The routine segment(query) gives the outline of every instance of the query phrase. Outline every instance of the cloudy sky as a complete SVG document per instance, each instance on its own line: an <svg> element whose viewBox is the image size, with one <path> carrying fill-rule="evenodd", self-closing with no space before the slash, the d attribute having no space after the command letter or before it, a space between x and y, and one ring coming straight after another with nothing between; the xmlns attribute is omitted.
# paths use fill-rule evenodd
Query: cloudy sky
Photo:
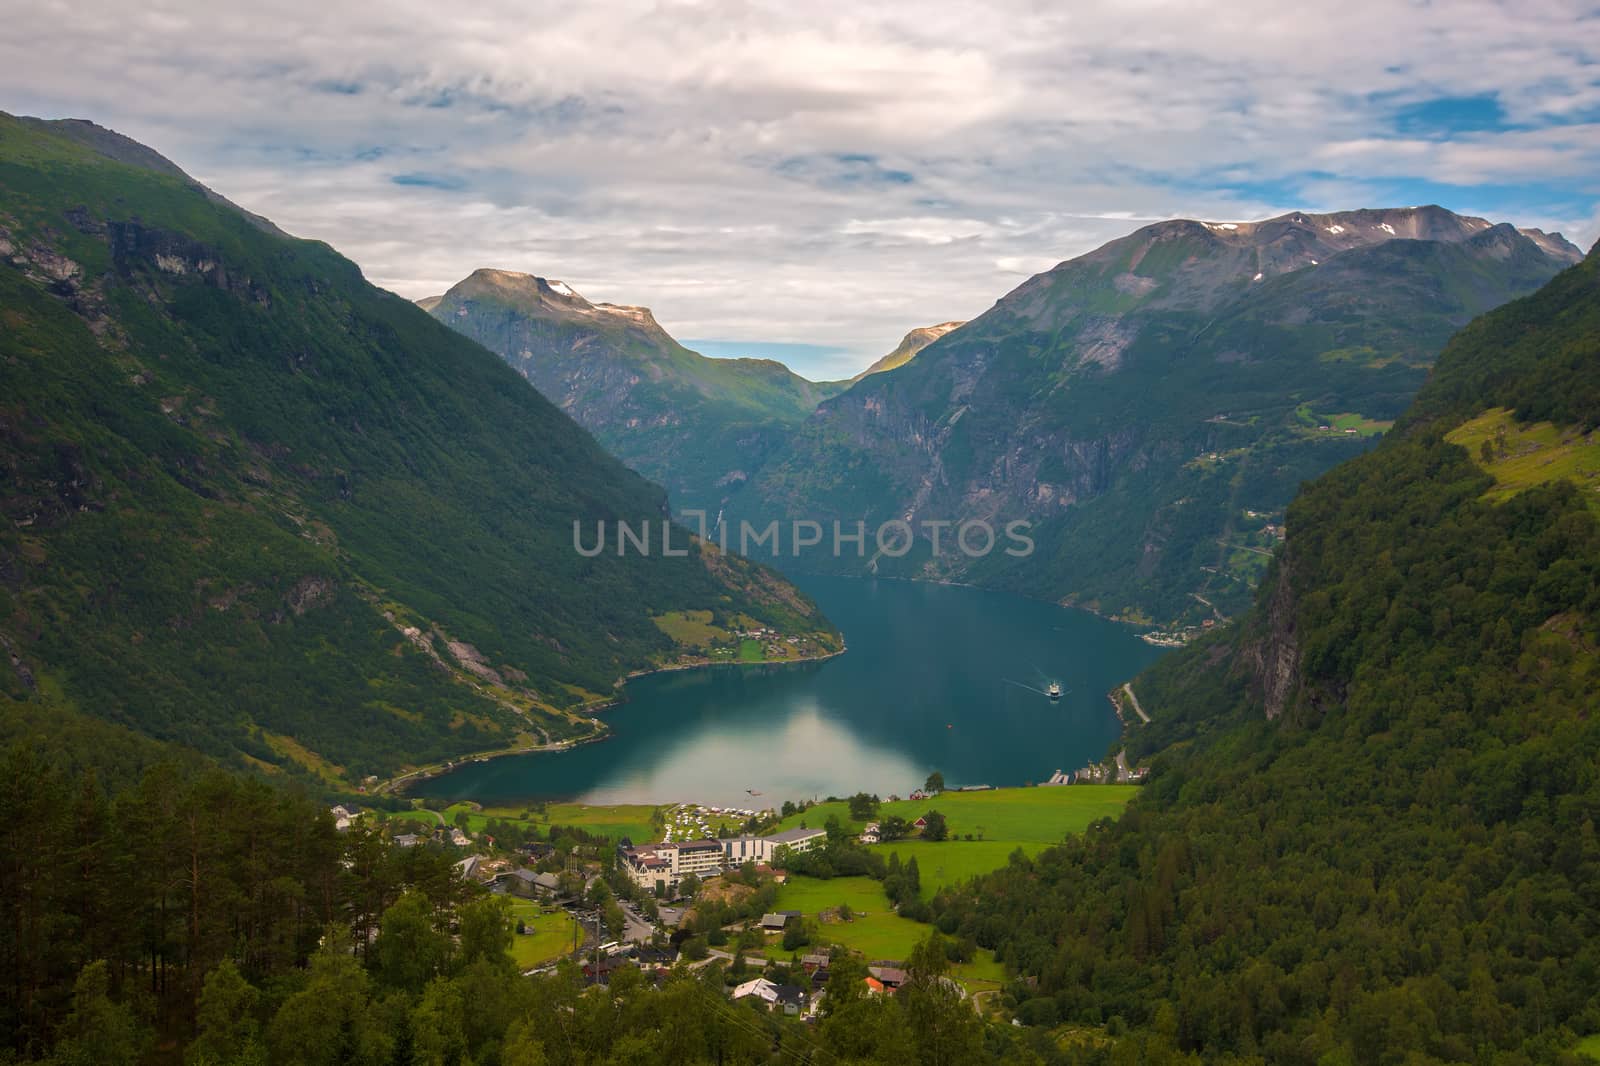
<svg viewBox="0 0 1600 1066"><path fill-rule="evenodd" d="M1339 3L990 0L980 3L537 2L385 3L0 0L0 110L53 117L88 117L152 145L219 191L297 234L325 239L356 260L372 280L411 298L439 292L480 265L560 277L592 299L650 305L668 330L714 354L777 352L812 377L844 376L891 348L909 327L977 314L1029 275L1158 217L1257 218L1285 211L1426 203L1562 232L1586 248L1600 233L1600 12L1564 2Z"/></svg>

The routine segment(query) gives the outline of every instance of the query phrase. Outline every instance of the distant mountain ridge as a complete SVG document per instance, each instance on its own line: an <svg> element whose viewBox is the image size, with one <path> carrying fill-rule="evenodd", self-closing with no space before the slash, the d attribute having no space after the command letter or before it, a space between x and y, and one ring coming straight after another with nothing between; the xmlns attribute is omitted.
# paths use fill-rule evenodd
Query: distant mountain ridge
<svg viewBox="0 0 1600 1066"><path fill-rule="evenodd" d="M964 321L955 320L925 327L918 327L908 332L894 350L879 359L851 379L852 384L872 374L884 372L898 368L911 360L925 347L952 331L964 325Z"/></svg>
<svg viewBox="0 0 1600 1066"><path fill-rule="evenodd" d="M591 708L612 697L616 680L636 670L705 659L707 650L674 637L691 611L699 633L760 623L832 644L836 635L806 598L775 574L671 532L678 556L663 556L664 493L623 466L495 356L364 280L356 266L319 242L292 239L196 183L154 152L91 124L0 117L0 529L0 734L40 743L63 733L98 736L106 745L145 737L232 764L348 790L364 778L484 750L565 743L600 733ZM573 531L621 521L650 530L651 553L579 555Z"/></svg>
<svg viewBox="0 0 1600 1066"><path fill-rule="evenodd" d="M845 383L812 383L771 359L712 359L687 349L668 334L645 307L590 302L565 283L525 273L481 268L440 296L418 302L435 318L497 353L545 395L593 433L606 448L632 468L665 486L675 510L704 509L714 515L728 494L742 484L823 399L840 391Z"/></svg>
<svg viewBox="0 0 1600 1066"><path fill-rule="evenodd" d="M1293 214L1258 222L1157 222L1027 280L977 318L937 339L894 373L868 375L826 402L728 505L732 518L795 514L826 521L1030 520L1039 546L1032 559L966 559L946 542L936 558L925 540L903 559L802 559L796 566L966 580L1083 604L1128 619L1175 626L1243 608L1273 544L1271 530L1298 484L1361 450L1411 400L1445 339L1476 315L1538 287L1582 254L1563 238L1429 207Z"/></svg>

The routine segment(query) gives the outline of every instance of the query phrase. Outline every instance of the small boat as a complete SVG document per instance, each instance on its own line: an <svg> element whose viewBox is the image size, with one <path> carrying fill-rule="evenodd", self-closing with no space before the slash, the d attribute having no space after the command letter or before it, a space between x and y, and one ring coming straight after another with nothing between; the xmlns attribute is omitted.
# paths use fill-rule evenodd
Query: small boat
<svg viewBox="0 0 1600 1066"><path fill-rule="evenodd" d="M1046 693L1049 699L1053 701L1060 700L1062 693L1062 689L1060 683L1052 680L1047 687Z"/></svg>

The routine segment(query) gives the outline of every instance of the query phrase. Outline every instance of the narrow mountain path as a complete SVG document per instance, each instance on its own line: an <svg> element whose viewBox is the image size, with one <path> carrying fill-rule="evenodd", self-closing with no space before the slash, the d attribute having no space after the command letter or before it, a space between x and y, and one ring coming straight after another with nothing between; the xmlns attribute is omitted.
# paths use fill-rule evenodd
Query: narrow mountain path
<svg viewBox="0 0 1600 1066"><path fill-rule="evenodd" d="M1143 723L1148 724L1151 720L1148 715L1144 712L1137 697L1131 687L1131 683L1124 683L1122 690L1128 697L1134 710Z"/></svg>

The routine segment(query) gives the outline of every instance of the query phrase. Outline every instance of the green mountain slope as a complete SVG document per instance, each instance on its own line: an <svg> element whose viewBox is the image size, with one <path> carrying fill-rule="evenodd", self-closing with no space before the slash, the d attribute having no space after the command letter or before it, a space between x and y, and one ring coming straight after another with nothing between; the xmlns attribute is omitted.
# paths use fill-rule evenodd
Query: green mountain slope
<svg viewBox="0 0 1600 1066"><path fill-rule="evenodd" d="M1600 258L1593 255L1531 296L1483 317L1455 337L1400 427L1375 449L1309 483L1287 511L1288 539L1254 609L1241 623L1166 658L1134 683L1152 723L1134 726L1127 743L1136 757L1153 760L1150 782L1120 822L1080 843L1013 866L941 909L940 924L969 931L1038 983L1022 1013L1035 1021L1124 1019L1145 1061L1166 1061L1177 1052L1263 1062L1561 1062L1580 1034L1600 1032L1600 696L1600 536L1593 469L1551 461L1513 487L1494 472L1517 457L1537 419L1559 440L1579 442L1600 418ZM1508 427L1503 454L1491 434L1469 450L1457 435L1487 418Z"/></svg>
<svg viewBox="0 0 1600 1066"><path fill-rule="evenodd" d="M674 510L704 509L713 517L728 494L742 484L821 400L841 390L843 383L811 383L771 359L710 359L681 346L655 321L648 308L591 303L562 282L512 272L480 269L439 297L418 302L434 317L500 355L629 466L666 487Z"/></svg>
<svg viewBox="0 0 1600 1066"><path fill-rule="evenodd" d="M893 374L868 376L821 408L734 501L729 513L739 518L788 513L877 524L889 519L1031 521L1038 547L1031 558L966 559L946 536L938 559L925 538L903 560L812 560L809 565L966 580L1093 606L1105 613L1175 626L1244 609L1265 566L1285 506L1300 482L1364 450L1412 398L1445 339L1475 315L1537 287L1578 256L1562 239L1428 208L1286 216L1260 223L1165 222L1150 226L1026 282L977 319L937 341Z"/></svg>
<svg viewBox="0 0 1600 1066"><path fill-rule="evenodd" d="M832 640L811 604L774 575L699 547L683 558L581 557L573 550L573 523L661 520L667 509L662 492L625 468L490 353L438 325L411 304L365 283L356 267L320 243L291 239L198 186L143 147L87 124L28 123L0 115L0 560L0 684L9 729L51 713L98 718L224 759L343 782L473 750L577 738L597 731L586 710L624 673L685 655L657 621L693 609L730 621L743 613Z"/></svg>
<svg viewBox="0 0 1600 1066"><path fill-rule="evenodd" d="M961 321L951 321L931 326L916 328L908 332L895 349L877 360L850 380L852 384L870 375L895 369L908 363L923 349L940 338L965 324Z"/></svg>

